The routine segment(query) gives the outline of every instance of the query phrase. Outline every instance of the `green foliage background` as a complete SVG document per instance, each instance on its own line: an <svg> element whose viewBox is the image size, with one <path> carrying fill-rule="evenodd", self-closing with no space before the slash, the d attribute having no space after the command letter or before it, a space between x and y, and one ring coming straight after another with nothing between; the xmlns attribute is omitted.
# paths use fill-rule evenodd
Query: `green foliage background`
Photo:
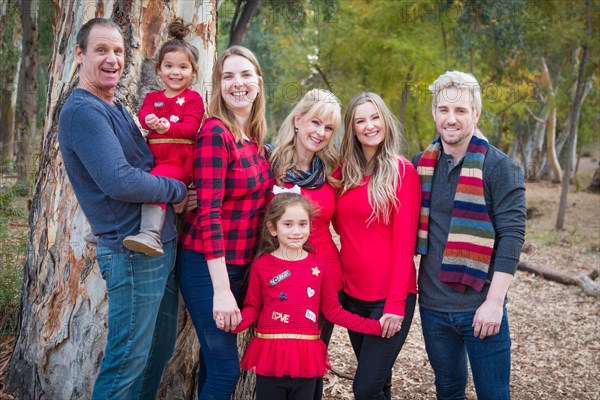
<svg viewBox="0 0 600 400"><path fill-rule="evenodd" d="M558 118L558 133L566 123L569 110L569 93L576 81L576 64L574 56L586 39L586 5L584 1L565 0L434 0L413 1L371 0L265 0L251 26L244 44L256 54L262 66L268 94L268 114L270 133L274 135L286 114L307 90L316 87L332 89L344 105L361 90L379 93L398 117L404 106L405 153L409 155L423 148L435 136L430 111L431 96L426 88L443 72L455 69L473 73L482 85L484 106L480 127L495 145L508 152L515 141L518 133L527 134L535 123L533 116L539 114L548 95L541 83L541 57L545 57L557 92ZM599 57L598 51L600 15L599 1L593 1L593 36L588 74L595 73L595 84L584 104L579 127L579 146L597 141L600 116L598 109ZM225 0L219 11L219 51L228 45L228 34L235 8L235 0ZM405 91L406 101L401 100Z"/></svg>

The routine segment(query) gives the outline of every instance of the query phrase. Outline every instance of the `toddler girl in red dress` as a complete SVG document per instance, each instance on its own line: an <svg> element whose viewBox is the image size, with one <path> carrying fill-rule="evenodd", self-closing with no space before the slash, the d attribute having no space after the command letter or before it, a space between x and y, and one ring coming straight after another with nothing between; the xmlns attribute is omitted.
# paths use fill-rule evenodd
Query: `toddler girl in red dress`
<svg viewBox="0 0 600 400"><path fill-rule="evenodd" d="M173 38L161 46L156 66L156 72L164 84L164 90L149 92L146 96L138 117L142 127L150 132L147 137L149 147L155 158L155 167L150 171L153 175L169 177L179 180L188 185L193 181L194 175L193 157L195 139L205 111L202 97L195 91L188 88L197 75L199 54L196 48L184 40L190 28L181 19L177 19L169 25L169 33ZM147 203L142 206L140 232L125 238L123 243L126 248L152 256L163 255L163 250L160 235L166 212L166 204Z"/></svg>

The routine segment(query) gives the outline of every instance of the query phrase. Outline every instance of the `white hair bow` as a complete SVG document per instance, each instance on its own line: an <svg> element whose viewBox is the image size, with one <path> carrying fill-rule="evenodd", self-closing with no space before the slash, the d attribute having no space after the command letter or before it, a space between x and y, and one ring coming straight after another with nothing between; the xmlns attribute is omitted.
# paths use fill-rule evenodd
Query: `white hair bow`
<svg viewBox="0 0 600 400"><path fill-rule="evenodd" d="M282 188L276 185L274 185L272 191L274 195L277 195L283 193L288 193L301 194L301 188L297 185L295 185L291 188Z"/></svg>

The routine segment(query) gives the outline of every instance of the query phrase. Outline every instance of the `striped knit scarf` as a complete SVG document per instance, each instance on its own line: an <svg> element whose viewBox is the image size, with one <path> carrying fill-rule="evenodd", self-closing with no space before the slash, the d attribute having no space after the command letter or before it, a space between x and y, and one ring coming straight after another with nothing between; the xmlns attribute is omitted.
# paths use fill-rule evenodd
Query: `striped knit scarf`
<svg viewBox="0 0 600 400"><path fill-rule="evenodd" d="M487 277L494 244L495 232L486 207L483 184L483 163L489 146L482 134L477 129L470 142L463 163L454 199L448 239L444 252L439 279L458 292L464 293L468 285L480 293ZM424 152L418 164L417 170L421 180L422 192L422 202L417 241L417 254L428 254L428 234L432 184L435 168L441 152L441 143L438 137Z"/></svg>

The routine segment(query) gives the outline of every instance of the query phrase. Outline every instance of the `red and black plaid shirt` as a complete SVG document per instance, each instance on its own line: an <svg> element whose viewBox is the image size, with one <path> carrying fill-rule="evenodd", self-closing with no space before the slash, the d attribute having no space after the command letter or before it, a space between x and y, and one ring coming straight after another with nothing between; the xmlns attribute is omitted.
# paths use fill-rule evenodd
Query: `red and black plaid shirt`
<svg viewBox="0 0 600 400"><path fill-rule="evenodd" d="M258 226L261 212L264 206L266 198L274 183L273 175L265 157L259 155L256 143L245 140L236 143L234 136L219 119L210 118L205 121L199 132L195 153L196 188L198 200L198 208L187 215L181 236L182 247L203 253L207 260L225 257L227 263L237 265L248 264L252 259L254 245L258 236Z"/></svg>

